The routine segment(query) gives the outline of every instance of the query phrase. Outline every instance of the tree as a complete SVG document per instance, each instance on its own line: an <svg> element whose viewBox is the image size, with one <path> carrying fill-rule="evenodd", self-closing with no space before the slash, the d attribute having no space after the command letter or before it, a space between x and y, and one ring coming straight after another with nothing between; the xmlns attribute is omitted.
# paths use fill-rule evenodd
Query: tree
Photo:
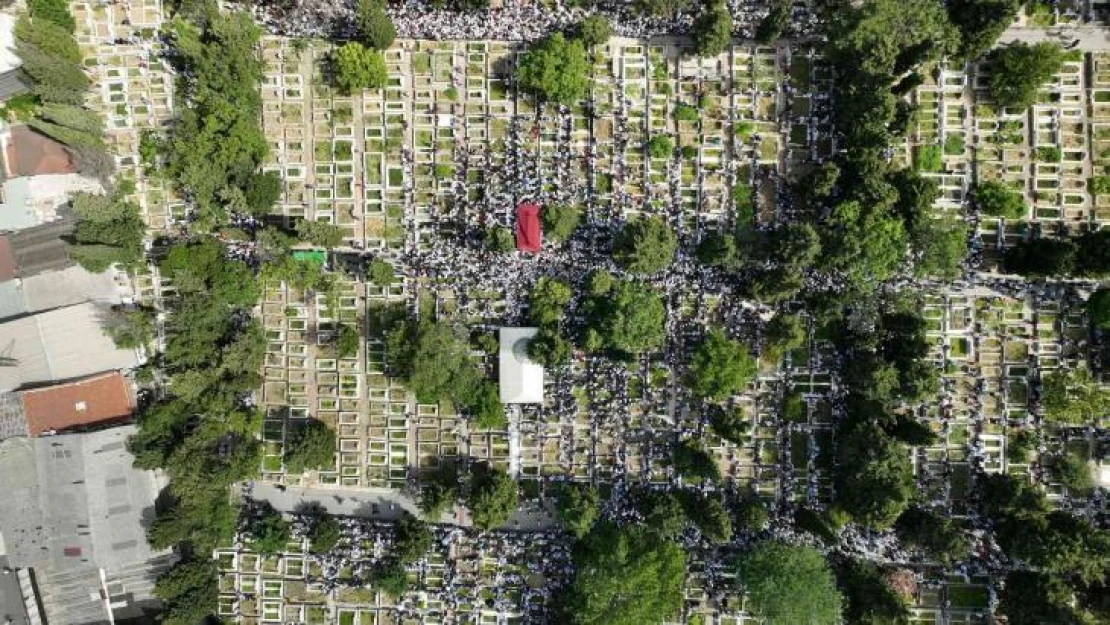
<svg viewBox="0 0 1110 625"><path fill-rule="evenodd" d="M394 524L394 540L392 552L392 556L403 565L415 562L422 558L432 548L433 540L431 532L427 524L406 511Z"/></svg>
<svg viewBox="0 0 1110 625"><path fill-rule="evenodd" d="M845 622L864 625L909 625L909 611L904 600L892 589L880 567L870 562L856 559L848 559L837 566L836 574L839 586L844 595L844 612Z"/></svg>
<svg viewBox="0 0 1110 625"><path fill-rule="evenodd" d="M248 529L251 539L251 545L253 549L264 555L276 555L284 551L291 537L290 524L271 506L267 503L250 519Z"/></svg>
<svg viewBox="0 0 1110 625"><path fill-rule="evenodd" d="M21 14L17 18L14 28L14 36L18 45L28 45L33 46L47 56L55 58L59 62L67 62L79 66L82 57L80 48L70 31L65 26L46 19L31 19L25 14Z"/></svg>
<svg viewBox="0 0 1110 625"><path fill-rule="evenodd" d="M992 50L987 57L989 68L988 86L991 96L997 104L1003 107L1021 110L1027 109L1036 100L1038 88L1053 77L1060 69L1064 61L1064 53L1060 46L1054 43L1038 43L1032 45L1021 42L1009 46Z"/></svg>
<svg viewBox="0 0 1110 625"><path fill-rule="evenodd" d="M685 557L681 549L671 541L659 540L647 531L633 527L620 528L606 521L597 525L574 549L575 574L563 599L563 608L568 622L578 625L643 625L661 623L677 615L682 605L682 586L685 576Z"/></svg>
<svg viewBox="0 0 1110 625"><path fill-rule="evenodd" d="M488 250L500 253L507 253L512 252L515 248L515 239L512 232L509 228L501 226L491 226L485 230L483 237L483 244Z"/></svg>
<svg viewBox="0 0 1110 625"><path fill-rule="evenodd" d="M789 22L790 14L790 3L784 0L779 0L773 4L770 11L760 22L757 26L755 33L755 39L758 43L765 44L769 44L781 36Z"/></svg>
<svg viewBox="0 0 1110 625"><path fill-rule="evenodd" d="M1052 467L1057 479L1065 486L1073 496L1084 496L1090 493L1094 486L1094 481L1092 470L1084 456L1074 452L1064 452L1056 456Z"/></svg>
<svg viewBox="0 0 1110 625"><path fill-rule="evenodd" d="M571 105L585 96L589 86L589 65L587 61L583 42L577 39L566 39L562 33L555 33L536 44L520 58L516 71L516 78L522 90L534 93L541 98L557 103Z"/></svg>
<svg viewBox="0 0 1110 625"><path fill-rule="evenodd" d="M933 559L946 565L965 557L969 550L969 540L965 532L946 515L941 515L915 505L907 509L900 515L895 524L895 529L899 539L903 544L920 549Z"/></svg>
<svg viewBox="0 0 1110 625"><path fill-rule="evenodd" d="M560 336L557 330L547 327L542 327L528 343L528 357L546 368L553 369L563 366L570 360L572 353L572 345Z"/></svg>
<svg viewBox="0 0 1110 625"><path fill-rule="evenodd" d="M151 592L165 604L161 616L161 622L173 625L188 625L205 621L216 609L218 594L218 578L215 562L210 559L190 559L178 561L174 566L158 577Z"/></svg>
<svg viewBox="0 0 1110 625"><path fill-rule="evenodd" d="M100 195L80 192L73 195L71 206L76 222L72 235L71 257L87 270L94 273L102 272L113 264L132 265L143 257L143 241L145 226L138 206L125 200L119 195Z"/></svg>
<svg viewBox="0 0 1110 625"><path fill-rule="evenodd" d="M609 294L596 296L587 306L587 316L592 317L591 324L606 346L614 350L633 355L661 347L665 338L665 308L659 295L650 287L627 281L618 281L612 287Z"/></svg>
<svg viewBox="0 0 1110 625"><path fill-rule="evenodd" d="M69 11L69 4L63 0L29 0L27 4L30 14L33 19L41 19L54 23L71 33L75 30L75 20Z"/></svg>
<svg viewBox="0 0 1110 625"><path fill-rule="evenodd" d="M275 172L254 173L248 178L244 193L247 208L252 215L259 217L267 215L276 202L280 199L283 187L282 178Z"/></svg>
<svg viewBox="0 0 1110 625"><path fill-rule="evenodd" d="M373 50L381 51L390 47L397 36L395 27L384 9L384 2L380 0L359 0L356 8L355 17L356 26L359 36L365 41L365 45Z"/></svg>
<svg viewBox="0 0 1110 625"><path fill-rule="evenodd" d="M442 515L454 502L457 494L453 484L447 484L442 478L438 480L427 484L421 489L419 505L423 514L433 521L437 521Z"/></svg>
<svg viewBox="0 0 1110 625"><path fill-rule="evenodd" d="M534 283L530 296L530 315L532 322L539 326L550 326L558 324L565 315L565 308L573 296L570 285L563 281L543 275Z"/></svg>
<svg viewBox="0 0 1110 625"><path fill-rule="evenodd" d="M1090 324L1095 328L1103 330L1110 330L1110 288L1100 288L1091 294L1086 303L1086 311Z"/></svg>
<svg viewBox="0 0 1110 625"><path fill-rule="evenodd" d="M810 547L789 545L775 540L758 544L755 549L741 558L738 567L738 579L748 599L751 611L769 623L788 623L800 625L820 625L839 622L842 599L835 586L833 574L820 552Z"/></svg>
<svg viewBox="0 0 1110 625"><path fill-rule="evenodd" d="M674 466L676 473L688 480L697 481L718 482L721 477L719 468L715 459L700 442L693 439L685 439L674 446Z"/></svg>
<svg viewBox="0 0 1110 625"><path fill-rule="evenodd" d="M410 320L388 332L386 343L387 367L390 374L405 380L406 387L412 391L420 403L435 403L442 400L450 400L464 406L476 404L476 391L480 391L479 375L471 359L469 346L462 329L444 322L420 321Z"/></svg>
<svg viewBox="0 0 1110 625"><path fill-rule="evenodd" d="M837 504L852 516L855 521L867 527L878 529L889 527L906 507L914 493L914 484L909 452L905 445L877 431L865 421L848 426L841 434L838 449L839 470L835 474Z"/></svg>
<svg viewBox="0 0 1110 625"><path fill-rule="evenodd" d="M594 13L588 16L581 21L577 27L577 36L587 48L590 48L607 43L612 35L612 26L608 18L603 15Z"/></svg>
<svg viewBox="0 0 1110 625"><path fill-rule="evenodd" d="M711 4L704 7L692 25L691 34L696 54L702 57L713 57L719 55L727 50L731 42L732 18L723 0L716 0Z"/></svg>
<svg viewBox="0 0 1110 625"><path fill-rule="evenodd" d="M1033 571L1015 570L1008 572L1001 594L997 614L1006 616L1010 625L1042 625L1048 623L1059 625L1085 625L1089 622L1072 607L1075 599L1074 591L1064 580L1057 576Z"/></svg>
<svg viewBox="0 0 1110 625"><path fill-rule="evenodd" d="M962 265L967 256L968 250L969 229L967 223L950 217L944 218L930 219L919 229L910 233L912 244L917 254L915 273L919 276L929 276L943 280L953 280L963 273Z"/></svg>
<svg viewBox="0 0 1110 625"><path fill-rule="evenodd" d="M392 264L385 260L380 258L375 258L369 265L367 271L367 277L371 283L382 288L387 288L396 282L395 268Z"/></svg>
<svg viewBox="0 0 1110 625"><path fill-rule="evenodd" d="M560 485L556 491L556 510L562 523L567 530L577 538L582 538L590 529L599 516L599 495L597 489L591 485L580 483L566 483Z"/></svg>
<svg viewBox="0 0 1110 625"><path fill-rule="evenodd" d="M408 576L404 565L395 558L386 558L378 562L374 567L371 574L371 584L377 587L389 595L395 598L401 597L408 590Z"/></svg>
<svg viewBox="0 0 1110 625"><path fill-rule="evenodd" d="M1023 197L1020 193L1004 183L992 180L979 182L972 190L969 199L975 209L987 215L1009 219L1022 219L1027 215L1027 209Z"/></svg>
<svg viewBox="0 0 1110 625"><path fill-rule="evenodd" d="M383 55L379 52L356 42L349 42L333 51L331 58L336 86L345 94L349 94L366 89L379 89L386 85L388 74Z"/></svg>
<svg viewBox="0 0 1110 625"><path fill-rule="evenodd" d="M1069 239L1054 239L1036 238L1021 241L1006 250L1003 259L1003 268L1008 272L1033 277L1068 275L1074 272L1076 264L1077 245Z"/></svg>
<svg viewBox="0 0 1110 625"><path fill-rule="evenodd" d="M635 7L641 15L659 18L673 18L675 14L686 9L690 0L636 0Z"/></svg>
<svg viewBox="0 0 1110 625"><path fill-rule="evenodd" d="M731 539L733 532L732 523L728 511L719 497L694 493L685 493L682 503L687 516L698 529L706 540L715 544L725 544Z"/></svg>
<svg viewBox="0 0 1110 625"><path fill-rule="evenodd" d="M360 338L359 333L356 327L350 324L344 324L340 326L336 344L336 352L340 358L351 358L358 355L360 344Z"/></svg>
<svg viewBox="0 0 1110 625"><path fill-rule="evenodd" d="M342 536L340 523L333 517L324 513L314 517L308 536L310 541L309 550L314 554L325 555L331 552L338 543Z"/></svg>
<svg viewBox="0 0 1110 625"><path fill-rule="evenodd" d="M110 313L104 324L105 333L109 335L117 347L127 349L132 349L147 345L152 341L154 333L154 327L153 310L141 308L134 310L115 310Z"/></svg>
<svg viewBox="0 0 1110 625"><path fill-rule="evenodd" d="M727 338L721 330L714 328L707 333L704 339L694 350L686 380L686 384L693 394L698 397L720 400L744 388L757 372L757 364L745 345Z"/></svg>
<svg viewBox="0 0 1110 625"><path fill-rule="evenodd" d="M699 243L695 252L697 259L704 264L729 270L737 269L739 257L736 242L736 237L718 232L714 232L705 236Z"/></svg>
<svg viewBox="0 0 1110 625"><path fill-rule="evenodd" d="M668 539L673 538L683 530L686 524L686 516L681 503L672 492L649 491L641 496L639 507L644 517L644 523L647 529L661 538Z"/></svg>
<svg viewBox="0 0 1110 625"><path fill-rule="evenodd" d="M648 217L628 222L617 237L614 244L614 259L631 272L649 274L656 273L668 267L674 260L677 247L677 238L674 232L660 217Z"/></svg>
<svg viewBox="0 0 1110 625"><path fill-rule="evenodd" d="M518 495L516 483L503 469L481 462L472 467L472 484L467 502L474 526L482 530L489 530L505 524L517 507Z"/></svg>
<svg viewBox="0 0 1110 625"><path fill-rule="evenodd" d="M726 440L738 445L742 445L750 439L751 424L741 407L725 408L720 406L712 405L707 410L710 425L714 433Z"/></svg>
<svg viewBox="0 0 1110 625"><path fill-rule="evenodd" d="M742 529L749 532L759 532L765 529L769 520L769 515L765 504L759 499L753 496L748 496L741 500L737 513L737 525Z"/></svg>
<svg viewBox="0 0 1110 625"><path fill-rule="evenodd" d="M1084 276L1096 278L1104 278L1110 275L1110 231L1095 230L1085 232L1078 237L1075 261L1077 273Z"/></svg>
<svg viewBox="0 0 1110 625"><path fill-rule="evenodd" d="M334 469L336 448L336 434L328 425L321 421L314 419L310 419L303 425L295 429L286 444L284 456L284 462L287 472L291 474L301 474L308 470L329 469Z"/></svg>
<svg viewBox="0 0 1110 625"><path fill-rule="evenodd" d="M488 380L481 380L472 400L460 400L464 407L473 417L473 428L478 429L505 429L508 424L503 405L500 400L499 390L497 384Z"/></svg>
<svg viewBox="0 0 1110 625"><path fill-rule="evenodd" d="M645 144L645 149L650 157L656 159L665 159L670 158L674 150L674 142L668 135L653 135Z"/></svg>
<svg viewBox="0 0 1110 625"><path fill-rule="evenodd" d="M544 207L541 215L544 231L549 237L557 241L562 241L570 238L581 223L582 211L576 207L564 204L550 204Z"/></svg>
<svg viewBox="0 0 1110 625"><path fill-rule="evenodd" d="M1005 29L1013 23L1021 6L1021 0L951 0L946 4L950 21L960 30L961 36L960 52L969 60L975 60L992 48Z"/></svg>

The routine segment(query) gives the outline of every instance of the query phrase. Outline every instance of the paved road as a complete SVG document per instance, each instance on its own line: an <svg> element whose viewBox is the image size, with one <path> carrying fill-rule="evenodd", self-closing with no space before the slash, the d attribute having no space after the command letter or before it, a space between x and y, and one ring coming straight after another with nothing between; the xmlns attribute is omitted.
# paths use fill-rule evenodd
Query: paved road
<svg viewBox="0 0 1110 625"><path fill-rule="evenodd" d="M317 504L333 515L358 517L386 521L398 520L405 511L420 515L417 503L410 497L396 490L380 488L315 488L288 486L281 489L272 484L256 483L250 495L254 500L267 501L278 511L289 513L295 512L308 505ZM529 507L517 509L503 529L529 531L549 529L558 523L550 511ZM441 517L440 523L469 527L471 522L464 509L457 508Z"/></svg>
<svg viewBox="0 0 1110 625"><path fill-rule="evenodd" d="M1067 47L1074 41L1079 40L1078 49L1085 51L1091 51L1110 50L1110 29L1094 26L1034 28L1013 27L1004 31L999 40L998 45L1003 45L1018 41L1026 43L1053 42Z"/></svg>

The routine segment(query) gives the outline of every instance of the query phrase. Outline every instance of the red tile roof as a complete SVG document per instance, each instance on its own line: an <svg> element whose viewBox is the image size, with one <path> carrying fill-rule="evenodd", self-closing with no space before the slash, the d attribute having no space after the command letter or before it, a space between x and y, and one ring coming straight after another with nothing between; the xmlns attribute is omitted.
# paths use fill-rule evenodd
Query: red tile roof
<svg viewBox="0 0 1110 625"><path fill-rule="evenodd" d="M10 139L6 150L7 176L12 177L31 176L53 174L69 174L75 171L69 151L60 143L34 131L25 126L15 126L10 129Z"/></svg>
<svg viewBox="0 0 1110 625"><path fill-rule="evenodd" d="M515 230L517 250L534 253L539 252L542 246L542 239L541 224L539 218L539 205L532 203L520 203L516 208L516 223Z"/></svg>
<svg viewBox="0 0 1110 625"><path fill-rule="evenodd" d="M120 373L112 372L73 382L23 392L24 411L29 433L34 436L51 431L60 431L90 425L122 420L132 416L133 402L128 383Z"/></svg>

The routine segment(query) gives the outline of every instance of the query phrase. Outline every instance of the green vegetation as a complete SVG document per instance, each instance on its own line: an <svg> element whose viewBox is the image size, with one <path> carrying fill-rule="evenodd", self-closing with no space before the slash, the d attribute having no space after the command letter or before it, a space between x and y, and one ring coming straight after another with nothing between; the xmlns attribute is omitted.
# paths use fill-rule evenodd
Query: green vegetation
<svg viewBox="0 0 1110 625"><path fill-rule="evenodd" d="M329 249L339 246L347 233L347 228L323 221L318 221L307 219L299 219L295 227L297 235L301 240L315 246Z"/></svg>
<svg viewBox="0 0 1110 625"><path fill-rule="evenodd" d="M738 564L738 579L748 598L750 609L754 614L770 623L839 623L842 599L836 588L832 572L820 553L813 548L769 541L760 544L751 552L741 557Z"/></svg>
<svg viewBox="0 0 1110 625"><path fill-rule="evenodd" d="M291 538L291 530L289 524L278 511L267 504L258 509L250 518L247 526L251 547L263 555L276 555L284 551Z"/></svg>
<svg viewBox="0 0 1110 625"><path fill-rule="evenodd" d="M512 232L509 228L501 226L491 226L484 231L483 238L484 246L491 251L502 253L510 253L515 249L516 245L514 236Z"/></svg>
<svg viewBox="0 0 1110 625"><path fill-rule="evenodd" d="M959 29L961 36L960 52L969 60L977 59L989 50L999 38L1004 30L1014 23L1022 3L1021 0L949 0L946 4L949 18L955 27Z"/></svg>
<svg viewBox="0 0 1110 625"><path fill-rule="evenodd" d="M307 470L326 469L331 469L335 466L336 440L336 434L327 424L315 419L310 419L305 424L293 427L285 448L284 461L286 470L291 474L300 474Z"/></svg>
<svg viewBox="0 0 1110 625"><path fill-rule="evenodd" d="M728 50L731 42L732 19L728 8L723 0L716 0L703 6L692 26L691 33L696 55L704 57L712 57L717 56Z"/></svg>
<svg viewBox="0 0 1110 625"><path fill-rule="evenodd" d="M366 47L376 51L383 51L391 46L396 37L396 31L394 26L385 11L385 4L383 0L359 0L356 6L355 17L355 23L358 34L364 41Z"/></svg>
<svg viewBox="0 0 1110 625"><path fill-rule="evenodd" d="M340 326L336 342L336 352L340 358L350 358L354 357L359 353L360 341L360 337L357 328L350 324L344 324Z"/></svg>
<svg viewBox="0 0 1110 625"><path fill-rule="evenodd" d="M389 262L380 258L376 258L369 263L367 270L367 277L370 282L376 286L383 288L387 288L396 282L396 272L394 266Z"/></svg>
<svg viewBox="0 0 1110 625"><path fill-rule="evenodd" d="M761 44L769 44L781 37L789 21L790 15L790 3L786 0L776 0L772 5L770 12L763 18L757 26L755 34L755 40Z"/></svg>
<svg viewBox="0 0 1110 625"><path fill-rule="evenodd" d="M309 549L312 554L325 555L331 552L336 546L341 538L341 526L335 518L324 513L314 516L309 533L310 545Z"/></svg>
<svg viewBox="0 0 1110 625"><path fill-rule="evenodd" d="M597 489L588 484L576 483L566 483L559 486L556 491L556 507L560 520L568 531L577 538L581 538L590 531L599 515L599 495Z"/></svg>
<svg viewBox="0 0 1110 625"><path fill-rule="evenodd" d="M342 93L348 95L352 93L366 89L378 89L384 87L388 78L387 71L382 53L367 47L357 42L349 42L334 50L330 59L336 85Z"/></svg>
<svg viewBox="0 0 1110 625"><path fill-rule="evenodd" d="M682 588L685 575L685 557L682 549L669 540L661 540L646 530L634 527L619 528L608 522L597 524L574 549L575 574L562 599L564 622L580 625L635 625L658 624L677 615L682 605Z"/></svg>
<svg viewBox="0 0 1110 625"><path fill-rule="evenodd" d="M630 271L635 273L652 274L667 268L674 260L678 244L677 238L673 230L659 217L647 217L627 223L615 240L613 256L616 261Z"/></svg>
<svg viewBox="0 0 1110 625"><path fill-rule="evenodd" d="M583 42L577 39L567 39L562 33L555 33L536 44L520 58L516 72L516 77L521 89L535 94L545 100L568 105L576 102L585 96L589 86L589 67Z"/></svg>
<svg viewBox="0 0 1110 625"><path fill-rule="evenodd" d="M594 293L583 306L588 325L584 338L585 348L591 352L606 348L633 355L661 347L665 338L664 328L665 310L661 297L650 287L627 281L615 281L609 289L600 293Z"/></svg>
<svg viewBox="0 0 1110 625"><path fill-rule="evenodd" d="M557 241L563 241L569 239L581 223L582 211L577 207L561 204L549 204L543 208L541 216L544 232L547 237Z"/></svg>
<svg viewBox="0 0 1110 625"><path fill-rule="evenodd" d="M999 106L1020 110L1026 109L1036 101L1038 89L1059 71L1064 61L1064 52L1057 43L1039 43L1031 45L1020 42L1009 46L995 49L986 57L990 65L988 83L991 96Z"/></svg>
<svg viewBox="0 0 1110 625"><path fill-rule="evenodd" d="M674 463L675 471L685 479L691 481L719 482L721 478L720 470L715 459L703 445L694 439L685 439L674 446Z"/></svg>
<svg viewBox="0 0 1110 625"><path fill-rule="evenodd" d="M756 362L745 345L728 339L720 329L710 329L703 341L694 350L686 382L688 387L695 396L710 399L722 399L743 389L754 376L758 368Z"/></svg>
<svg viewBox="0 0 1110 625"><path fill-rule="evenodd" d="M518 502L517 484L503 469L483 463L477 463L471 467L471 484L469 496L467 500L474 526L482 530L488 530L504 525L515 510Z"/></svg>
<svg viewBox="0 0 1110 625"><path fill-rule="evenodd" d="M576 30L576 35L586 48L590 48L607 43L612 36L613 30L609 19L602 15L594 13L588 16L579 23Z"/></svg>
<svg viewBox="0 0 1110 625"><path fill-rule="evenodd" d="M670 158L674 151L674 142L669 136L663 135L655 135L650 138L645 145L645 149L651 158L662 159Z"/></svg>
<svg viewBox="0 0 1110 625"><path fill-rule="evenodd" d="M154 310L147 308L139 308L131 310L115 309L109 313L103 324L105 333L109 335L117 347L131 349L148 346L153 339L155 330L154 315Z"/></svg>
<svg viewBox="0 0 1110 625"><path fill-rule="evenodd" d="M895 529L902 544L922 550L933 560L943 563L950 563L965 557L970 548L969 538L962 528L947 515L942 515L917 506L906 509L897 519Z"/></svg>
<svg viewBox="0 0 1110 625"><path fill-rule="evenodd" d="M70 256L85 269L95 273L103 271L116 263L130 268L143 259L143 240L145 229L138 205L123 199L122 194L98 195L81 192L74 195L70 206L77 222L71 239Z"/></svg>
<svg viewBox="0 0 1110 625"><path fill-rule="evenodd" d="M1047 420L1055 422L1075 425L1094 424L1110 410L1110 392L1104 391L1087 368L1079 368L1068 371L1060 370L1043 375L1041 401Z"/></svg>

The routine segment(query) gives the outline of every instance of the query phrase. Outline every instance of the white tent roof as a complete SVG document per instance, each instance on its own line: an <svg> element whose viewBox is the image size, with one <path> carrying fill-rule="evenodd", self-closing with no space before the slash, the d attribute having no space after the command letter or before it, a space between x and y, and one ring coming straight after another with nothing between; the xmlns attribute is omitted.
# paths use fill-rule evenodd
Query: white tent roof
<svg viewBox="0 0 1110 625"><path fill-rule="evenodd" d="M543 367L528 359L526 350L528 341L537 333L537 328L500 328L499 368L500 372L500 399L502 404L527 404L543 402Z"/></svg>

